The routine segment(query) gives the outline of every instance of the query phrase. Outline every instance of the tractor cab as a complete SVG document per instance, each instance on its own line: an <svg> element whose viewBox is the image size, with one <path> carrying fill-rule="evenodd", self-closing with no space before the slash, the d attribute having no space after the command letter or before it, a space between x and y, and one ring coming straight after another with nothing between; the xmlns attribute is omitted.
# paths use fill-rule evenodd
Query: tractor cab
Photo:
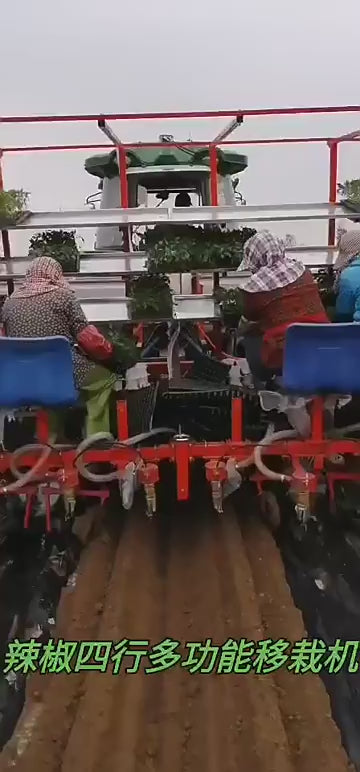
<svg viewBox="0 0 360 772"><path fill-rule="evenodd" d="M163 146L159 151L138 146L133 150L126 151L126 172L129 208L173 207L178 194L188 193L193 207L207 207L211 205L211 173L208 149L201 147L188 149L179 145L173 146L173 137L169 137L169 148ZM100 178L100 209L114 209L122 206L121 187L119 183L119 166L116 149L108 154L89 158L84 162L87 173ZM233 181L233 176L247 169L247 157L237 153L218 150L217 181L218 205L235 206L237 201L236 184L238 180ZM124 248L124 228L99 227L96 235L95 250L104 250ZM139 228L131 230L130 250L134 234L139 232Z"/></svg>
<svg viewBox="0 0 360 772"><path fill-rule="evenodd" d="M183 164L177 167L163 166L134 167L127 170L129 204L130 208L169 207L180 206L176 201L186 200L185 206L208 206L210 202L210 173L208 167L201 165L195 167ZM95 250L100 251L111 249L122 249L126 251L125 228L105 228L99 227L96 235ZM105 200L106 208L114 208L120 206L119 187L118 179L105 178L103 184L101 208ZM143 235L145 228L130 228L130 252L139 242L139 236ZM155 227L160 228L167 227L162 224ZM148 225L146 229L153 227Z"/></svg>
<svg viewBox="0 0 360 772"><path fill-rule="evenodd" d="M168 206L174 206L176 195L187 193L194 205L199 206L210 205L210 179L209 168L203 165L193 166L183 164L175 168L167 166L135 167L128 170L129 194L129 200L130 206L146 206L160 204L166 201Z"/></svg>

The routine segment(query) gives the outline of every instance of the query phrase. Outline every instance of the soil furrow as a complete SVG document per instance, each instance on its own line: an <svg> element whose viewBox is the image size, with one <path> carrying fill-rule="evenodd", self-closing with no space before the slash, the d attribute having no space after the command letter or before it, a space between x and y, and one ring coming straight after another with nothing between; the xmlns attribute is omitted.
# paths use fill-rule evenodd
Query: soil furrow
<svg viewBox="0 0 360 772"><path fill-rule="evenodd" d="M301 615L294 606L284 573L280 554L271 535L256 520L240 526L231 506L222 518L186 505L149 521L141 514L130 512L116 551L110 541L99 536L84 552L74 593L57 633L67 640L129 641L127 646L134 651L134 641L148 641L153 648L153 658L141 657L137 673L124 672L134 663L134 657L124 657L118 674L112 673L114 662L105 673L88 671L70 675L62 674L44 680L43 707L27 747L12 767L22 772L72 772L116 772L169 772L259 772L343 772L351 768L341 745L340 735L330 715L330 703L318 675L295 676L283 668L266 675L246 671L245 661L233 671L236 658L231 659L231 646L238 646L240 639L249 639L256 648L260 640L285 638L293 642L305 636ZM172 638L175 653L182 654L182 661L170 667L156 659L157 644ZM0 762L0 771L8 767L10 756L6 748ZM160 672L146 673L145 668L159 663ZM35 687L39 675L30 681L30 693ZM228 646L226 656L221 648L226 641Z"/></svg>

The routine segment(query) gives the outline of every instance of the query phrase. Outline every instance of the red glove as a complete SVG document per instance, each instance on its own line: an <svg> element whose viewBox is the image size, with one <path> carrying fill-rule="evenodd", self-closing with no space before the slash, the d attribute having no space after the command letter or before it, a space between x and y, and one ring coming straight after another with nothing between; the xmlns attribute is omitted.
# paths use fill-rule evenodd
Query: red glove
<svg viewBox="0 0 360 772"><path fill-rule="evenodd" d="M77 337L77 341L88 355L98 361L105 361L110 358L113 352L113 346L99 331L94 325L89 325L84 329L82 330Z"/></svg>

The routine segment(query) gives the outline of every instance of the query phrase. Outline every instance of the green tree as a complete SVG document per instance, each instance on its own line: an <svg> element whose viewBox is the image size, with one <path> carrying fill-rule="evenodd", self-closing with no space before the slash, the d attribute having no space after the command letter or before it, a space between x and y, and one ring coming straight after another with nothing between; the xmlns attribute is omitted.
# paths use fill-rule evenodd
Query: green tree
<svg viewBox="0 0 360 772"><path fill-rule="evenodd" d="M337 187L337 192L343 199L351 201L355 203L360 203L360 179L354 179L352 180L347 180L343 183L339 183Z"/></svg>

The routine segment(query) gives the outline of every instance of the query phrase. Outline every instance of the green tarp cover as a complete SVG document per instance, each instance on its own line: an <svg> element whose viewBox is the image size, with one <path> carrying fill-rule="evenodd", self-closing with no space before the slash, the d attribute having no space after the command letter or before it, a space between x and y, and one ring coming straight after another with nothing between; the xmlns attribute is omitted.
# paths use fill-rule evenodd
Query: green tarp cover
<svg viewBox="0 0 360 772"><path fill-rule="evenodd" d="M131 167L191 165L209 165L209 151L206 147L184 149L169 147L169 150L163 147L159 149L136 148L136 150L127 150L127 154ZM115 149L108 153L89 157L85 162L85 168L88 173L101 179L117 177L119 173L117 158L117 152ZM248 160L246 156L230 151L224 151L218 147L217 152L219 164L218 171L221 176L238 174L247 168Z"/></svg>

